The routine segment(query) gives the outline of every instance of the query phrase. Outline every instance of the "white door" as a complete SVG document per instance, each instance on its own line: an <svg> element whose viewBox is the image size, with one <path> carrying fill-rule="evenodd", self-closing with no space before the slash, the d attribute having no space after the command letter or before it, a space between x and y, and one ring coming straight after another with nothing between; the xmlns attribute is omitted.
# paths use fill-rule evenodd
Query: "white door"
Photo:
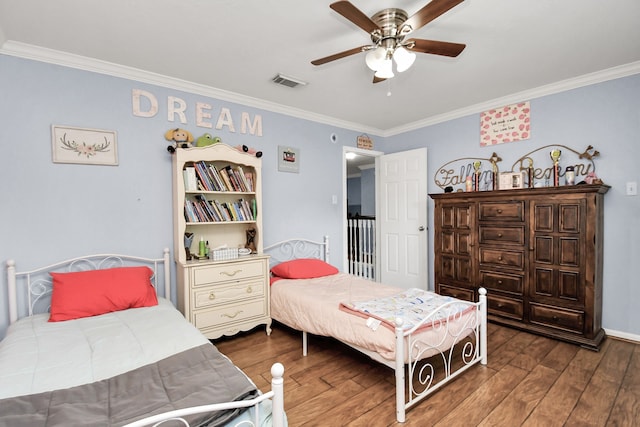
<svg viewBox="0 0 640 427"><path fill-rule="evenodd" d="M428 289L427 206L427 148L412 150L380 156L376 158L377 219L379 234L378 240L379 258L377 275L382 283L407 288L414 288Z"/></svg>

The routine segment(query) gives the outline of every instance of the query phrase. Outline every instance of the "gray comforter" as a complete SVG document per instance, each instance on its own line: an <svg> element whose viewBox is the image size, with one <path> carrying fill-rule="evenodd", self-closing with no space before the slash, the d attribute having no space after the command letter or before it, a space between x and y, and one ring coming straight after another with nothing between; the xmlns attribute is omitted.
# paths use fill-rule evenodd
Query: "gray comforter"
<svg viewBox="0 0 640 427"><path fill-rule="evenodd" d="M132 371L105 380L70 388L0 400L0 426L23 427L84 426L119 426L152 415L176 409L255 397L258 393L253 384L225 357L212 344L205 344ZM218 426L238 415L241 411L226 411L196 416L189 420L191 425Z"/></svg>

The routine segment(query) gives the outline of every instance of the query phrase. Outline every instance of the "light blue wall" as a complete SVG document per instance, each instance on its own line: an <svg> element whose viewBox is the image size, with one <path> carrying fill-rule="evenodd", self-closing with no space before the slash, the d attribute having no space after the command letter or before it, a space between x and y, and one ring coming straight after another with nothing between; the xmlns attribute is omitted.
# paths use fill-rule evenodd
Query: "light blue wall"
<svg viewBox="0 0 640 427"><path fill-rule="evenodd" d="M225 143L232 145L244 144L263 151L263 243L267 245L286 238L302 237L320 240L327 234L331 240L331 261L341 266L342 210L342 146L352 141L354 147L359 133L167 88L4 55L0 55L0 140L5 151L0 156L0 260L3 266L0 282L0 337L4 336L8 321L5 265L7 260L14 259L20 272L64 259L90 253L123 253L160 258L164 246L173 249L172 232L171 156L166 150L168 143L163 137L166 130L179 126L191 131L196 137L208 132L221 137ZM52 124L112 130L117 132L119 166L102 166L52 163L51 128ZM196 102L211 103L215 118L222 107L229 109L236 126L236 133L230 133L227 127L220 131L197 127L194 112ZM151 118L135 117L132 111L132 89L147 90L158 99L159 113ZM299 152L300 173L290 173L277 171L277 150L279 145L297 148ZM179 97L187 103L187 124L167 120L167 96ZM240 116L242 112L262 115L263 137L240 133ZM336 134L340 143L331 143L329 135ZM332 204L332 195L337 195L338 204Z"/></svg>
<svg viewBox="0 0 640 427"><path fill-rule="evenodd" d="M15 258L19 270L26 270L55 261L92 252L131 253L159 257L162 246L172 248L171 161L163 135L166 130L180 125L198 136L210 130L196 127L193 107L196 102L210 103L215 111L228 107L236 120L242 111L263 116L263 138L224 131L211 131L229 145L244 144L263 151L263 178L264 244L292 237L320 238L327 233L333 241L331 258L337 266L342 258L342 145L355 146L356 132L171 89L38 62L0 55L0 140L6 151L0 157L0 262ZM502 145L496 149L507 164L536 147L555 143L581 148L591 143L602 154L596 161L598 173L612 188L605 197L604 327L633 334L640 334L640 312L635 307L640 300L639 259L640 196L624 196L625 181L640 181L637 169L640 158L640 76L634 76L532 100L532 138L527 141ZM433 170L450 160L465 156L489 157L494 149L478 147L479 117L474 115L387 138L376 138L376 151L393 152L427 146L430 192L441 191L433 184ZM115 130L118 135L119 166L55 165L51 160L51 124ZM160 100L160 112L153 118L134 117L131 107L131 89L149 90ZM277 146L289 146L299 149L300 173L277 172ZM173 95L187 101L187 125L166 120L166 98ZM4 335L8 317L6 310L6 280L4 270L0 284L0 336ZM337 145L330 142L332 132L339 136ZM430 271L433 272L433 254L430 247ZM338 204L332 204L332 196L337 195Z"/></svg>
<svg viewBox="0 0 640 427"><path fill-rule="evenodd" d="M387 153L396 152L424 146L428 147L429 192L442 192L434 182L433 176L437 169L449 161L463 157L489 158L494 150L503 160L502 165L512 165L517 158L540 147L552 144L561 144L581 151L590 144L601 153L595 160L597 174L604 182L612 187L605 196L604 233L603 327L635 335L640 335L640 311L637 306L640 299L640 196L625 196L625 184L629 181L640 182L640 74L531 100L531 136L529 140L481 148L479 144L479 115L473 115L424 128L389 138L379 145L379 149ZM430 238L433 242L433 202L429 199L428 214L430 218ZM429 268L433 273L433 249L430 245ZM433 289L433 274L430 274L430 288Z"/></svg>

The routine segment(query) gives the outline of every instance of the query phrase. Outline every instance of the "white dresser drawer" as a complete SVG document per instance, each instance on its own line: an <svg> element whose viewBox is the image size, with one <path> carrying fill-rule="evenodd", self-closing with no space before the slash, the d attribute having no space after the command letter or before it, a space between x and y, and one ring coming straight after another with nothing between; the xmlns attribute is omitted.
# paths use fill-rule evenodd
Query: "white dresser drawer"
<svg viewBox="0 0 640 427"><path fill-rule="evenodd" d="M266 264L264 260L251 260L244 262L239 262L227 263L216 265L211 265L194 268L193 273L194 277L193 286L206 286L212 284L232 281L236 281L252 277L261 276L266 277Z"/></svg>
<svg viewBox="0 0 640 427"><path fill-rule="evenodd" d="M210 306L229 303L245 299L256 298L263 298L265 294L265 284L264 280L261 276L260 278L247 280L239 283L234 282L226 284L212 286L204 288L196 288L194 292L194 308L198 309Z"/></svg>
<svg viewBox="0 0 640 427"><path fill-rule="evenodd" d="M194 316L195 326L199 328L210 328L212 327L219 328L231 323L240 323L248 319L267 316L267 303L265 299L256 299L258 300L245 301L241 303L221 306L210 310L199 310L194 312Z"/></svg>

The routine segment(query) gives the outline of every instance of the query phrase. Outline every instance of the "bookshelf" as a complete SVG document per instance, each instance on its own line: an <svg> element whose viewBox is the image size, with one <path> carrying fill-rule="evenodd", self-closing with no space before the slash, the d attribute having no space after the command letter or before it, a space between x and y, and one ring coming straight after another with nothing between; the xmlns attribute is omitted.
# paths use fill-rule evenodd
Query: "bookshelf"
<svg viewBox="0 0 640 427"><path fill-rule="evenodd" d="M251 329L257 325L264 323L269 334L271 322L269 305L268 258L262 250L261 159L227 145L219 143L210 146L179 149L173 154L173 206L174 228L174 255L177 271L177 297L179 310L210 339ZM209 251L218 255L216 248L225 247L234 250L246 246L248 229L256 229L255 253L224 259L199 256L199 241L208 242ZM190 234L192 239L187 251L185 245L185 234Z"/></svg>

